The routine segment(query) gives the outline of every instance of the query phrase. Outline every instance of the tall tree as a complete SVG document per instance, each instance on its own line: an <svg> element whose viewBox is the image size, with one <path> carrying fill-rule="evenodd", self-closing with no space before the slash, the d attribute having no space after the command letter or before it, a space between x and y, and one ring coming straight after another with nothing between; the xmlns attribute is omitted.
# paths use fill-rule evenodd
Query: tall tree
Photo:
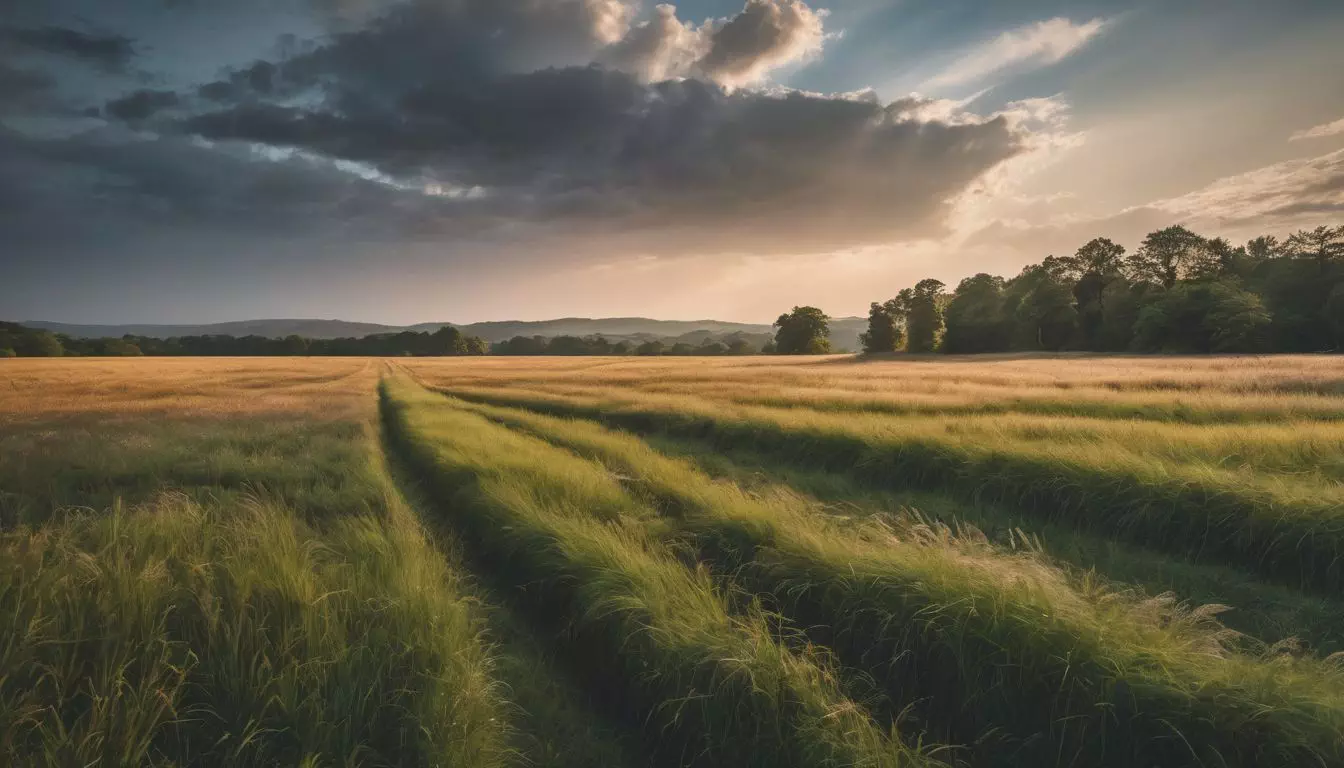
<svg viewBox="0 0 1344 768"><path fill-rule="evenodd" d="M905 319L907 350L913 353L928 353L937 349L944 323L943 319L944 283L934 279L924 279L912 288L903 289L893 301L896 312Z"/></svg>
<svg viewBox="0 0 1344 768"><path fill-rule="evenodd" d="M1005 280L999 277L981 273L961 281L947 304L944 314L945 331L941 348L943 352L957 354L1005 351L1009 347L1010 326L1003 314Z"/></svg>
<svg viewBox="0 0 1344 768"><path fill-rule="evenodd" d="M1026 350L1060 350L1071 344L1077 329L1077 313L1066 260L1048 256L1042 263L1025 267L1020 274L1007 283L1004 290L1004 317L1010 322L1009 336L1011 348Z"/></svg>
<svg viewBox="0 0 1344 768"><path fill-rule="evenodd" d="M870 307L868 330L860 335L860 340L864 354L877 354L895 352L900 346L903 339L903 333L899 324L898 310L895 299L882 303L873 302Z"/></svg>
<svg viewBox="0 0 1344 768"><path fill-rule="evenodd" d="M1079 248L1074 256L1064 258L1072 273L1070 277L1077 280L1089 273L1105 277L1122 274L1125 265L1124 258L1127 249L1107 238L1095 238Z"/></svg>
<svg viewBox="0 0 1344 768"><path fill-rule="evenodd" d="M829 317L819 309L811 306L795 306L791 312L781 315L774 324L776 328L775 345L777 354L825 354L830 352L829 331Z"/></svg>
<svg viewBox="0 0 1344 768"><path fill-rule="evenodd" d="M1336 227L1320 226L1310 231L1302 230L1290 236L1285 246L1285 250L1294 257L1315 260L1323 272L1331 262L1344 261L1344 226Z"/></svg>
<svg viewBox="0 0 1344 768"><path fill-rule="evenodd" d="M1204 239L1183 226L1177 225L1153 232L1146 236L1140 248L1129 257L1127 265L1131 278L1138 282L1148 282L1170 289L1179 280L1185 278L1202 254Z"/></svg>

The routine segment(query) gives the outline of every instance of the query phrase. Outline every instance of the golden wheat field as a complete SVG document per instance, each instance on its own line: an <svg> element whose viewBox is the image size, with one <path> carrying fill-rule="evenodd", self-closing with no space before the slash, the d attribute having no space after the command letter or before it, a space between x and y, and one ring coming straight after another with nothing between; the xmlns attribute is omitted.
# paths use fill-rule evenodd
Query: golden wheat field
<svg viewBox="0 0 1344 768"><path fill-rule="evenodd" d="M0 757L4 765L605 766L1344 766L1344 361L1331 357L995 357L864 361L834 356L710 358L320 358L16 359L0 361Z"/></svg>

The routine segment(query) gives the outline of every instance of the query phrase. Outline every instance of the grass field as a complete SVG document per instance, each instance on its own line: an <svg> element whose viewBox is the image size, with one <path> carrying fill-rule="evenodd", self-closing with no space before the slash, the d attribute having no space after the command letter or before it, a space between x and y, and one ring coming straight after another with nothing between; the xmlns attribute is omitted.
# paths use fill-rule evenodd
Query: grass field
<svg viewBox="0 0 1344 768"><path fill-rule="evenodd" d="M0 365L0 762L7 765L606 766L1344 766L1344 363L1328 357L890 360L750 358L553 358L8 360Z"/></svg>

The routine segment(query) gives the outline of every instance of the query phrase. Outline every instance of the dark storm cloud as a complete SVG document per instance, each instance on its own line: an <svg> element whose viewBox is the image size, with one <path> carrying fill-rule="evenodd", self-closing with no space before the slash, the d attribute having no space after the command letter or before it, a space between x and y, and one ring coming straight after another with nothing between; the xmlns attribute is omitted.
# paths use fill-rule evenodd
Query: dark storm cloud
<svg viewBox="0 0 1344 768"><path fill-rule="evenodd" d="M298 147L325 155L370 163L393 176L415 175L458 187L487 189L496 200L540 200L517 214L559 216L602 219L615 228L708 227L707 233L750 228L772 250L799 239L842 245L894 237L935 224L945 202L982 173L1020 150L1018 138L1003 119L957 124L911 119L907 103L885 106L870 100L829 98L799 93L727 92L699 80L669 81L645 87L632 76L594 66L504 76L475 86L449 82L414 89L388 108L378 109L357 98L342 97L344 104L359 103L366 109L344 113L255 103L186 120L184 129L206 137Z"/></svg>
<svg viewBox="0 0 1344 768"><path fill-rule="evenodd" d="M353 210L376 210L381 202L399 193L303 157L269 160L252 156L245 147L205 147L182 138L148 138L107 129L56 139L34 138L11 133L0 138L5 154L43 169L41 182L27 186L35 205L53 204L61 209L73 202L64 196L66 186L91 192L86 203L102 210L179 222L186 220L229 222L251 227L263 222L285 223L294 214L310 213L351 202Z"/></svg>
<svg viewBox="0 0 1344 768"><path fill-rule="evenodd" d="M633 4L624 0L412 0L388 6L360 28L335 32L316 45L292 45L289 55L239 66L218 80L178 94L144 89L107 102L102 115L154 134L112 130L58 140L10 139L43 167L25 175L55 211L62 201L148 221L192 221L238 229L355 230L364 238L439 240L468 237L518 244L546 241L545 252L800 252L922 237L941 232L949 200L1026 146L1021 129L1002 118L929 119L916 99L883 105L873 97L833 97L780 89L760 91L734 87L817 49L822 15L797 0L752 0L734 18L692 28L665 7L645 26L631 26ZM626 64L611 52L633 45ZM658 59L659 67L629 64Z"/></svg>
<svg viewBox="0 0 1344 768"><path fill-rule="evenodd" d="M55 88L55 79L46 72L10 65L0 60L0 100L11 107L20 103L28 103Z"/></svg>
<svg viewBox="0 0 1344 768"><path fill-rule="evenodd" d="M716 246L769 252L798 247L828 248L928 234L939 227L947 201L992 167L1022 150L1021 135L1003 119L922 120L910 101L885 106L870 98L838 98L787 91L728 90L697 77L649 82L650 60L703 42L698 69L733 81L814 48L821 38L819 14L792 0L751 0L740 14L712 29L691 30L666 7L645 25L630 27L626 4L612 0L535 0L512 3L417 2L397 6L361 30L335 34L328 43L275 62L258 62L196 92L219 105L173 123L176 130L213 140L257 142L365 164L420 187L475 191L455 197L504 220L590 234L660 233L655 250ZM543 36L553 48L547 60L600 60L605 63L535 68L536 42ZM431 232L459 221L439 214L444 204L422 222Z"/></svg>
<svg viewBox="0 0 1344 768"><path fill-rule="evenodd" d="M128 122L134 122L144 120L160 111L176 106L179 102L179 96L173 91L142 89L106 103L104 110L108 116Z"/></svg>
<svg viewBox="0 0 1344 768"><path fill-rule="evenodd" d="M58 26L47 26L32 28L4 26L0 28L0 44L15 50L44 53L76 59L110 72L123 72L135 55L135 48L132 39L118 35L90 33Z"/></svg>

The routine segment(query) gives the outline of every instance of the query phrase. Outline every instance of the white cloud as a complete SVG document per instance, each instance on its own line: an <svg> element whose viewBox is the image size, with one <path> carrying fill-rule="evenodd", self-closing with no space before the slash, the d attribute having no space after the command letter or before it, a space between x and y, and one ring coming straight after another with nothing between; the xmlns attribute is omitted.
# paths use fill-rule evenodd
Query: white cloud
<svg viewBox="0 0 1344 768"><path fill-rule="evenodd" d="M1310 128L1298 131L1290 136L1290 141L1295 141L1324 138L1332 136L1344 134L1344 118L1335 121Z"/></svg>
<svg viewBox="0 0 1344 768"><path fill-rule="evenodd" d="M937 88L964 85L1017 65L1042 66L1057 63L1086 44L1100 34L1108 22L1102 19L1095 19L1078 25L1066 18L1058 17L1007 31L968 50L948 67L925 83L924 88Z"/></svg>
<svg viewBox="0 0 1344 768"><path fill-rule="evenodd" d="M1337 218L1344 210L1344 149L1319 156L1282 162L1218 180L1204 188L1176 198L1157 202L1152 206L1180 215L1231 225L1254 223L1259 226L1282 226L1289 223Z"/></svg>

